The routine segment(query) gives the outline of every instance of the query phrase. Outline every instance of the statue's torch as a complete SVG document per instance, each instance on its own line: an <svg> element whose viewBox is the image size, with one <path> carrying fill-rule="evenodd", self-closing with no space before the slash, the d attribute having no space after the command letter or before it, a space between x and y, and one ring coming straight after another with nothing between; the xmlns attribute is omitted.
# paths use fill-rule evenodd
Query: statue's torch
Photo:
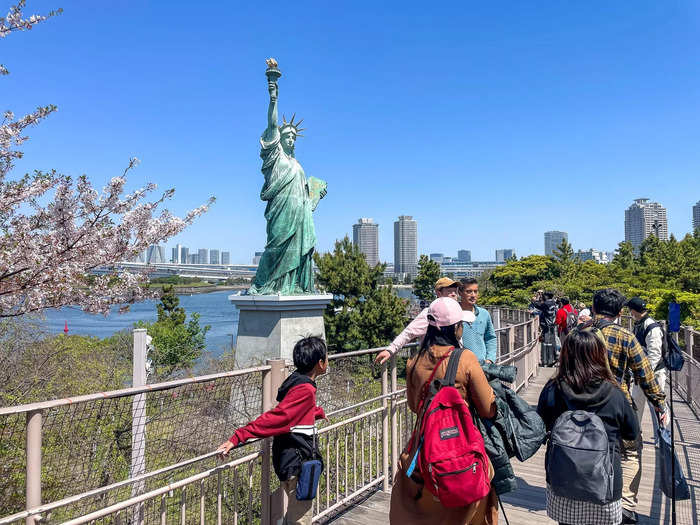
<svg viewBox="0 0 700 525"><path fill-rule="evenodd" d="M266 60L267 66L266 74L268 81L276 84L278 80L281 76L281 72L278 68L278 63L274 58L270 58Z"/></svg>

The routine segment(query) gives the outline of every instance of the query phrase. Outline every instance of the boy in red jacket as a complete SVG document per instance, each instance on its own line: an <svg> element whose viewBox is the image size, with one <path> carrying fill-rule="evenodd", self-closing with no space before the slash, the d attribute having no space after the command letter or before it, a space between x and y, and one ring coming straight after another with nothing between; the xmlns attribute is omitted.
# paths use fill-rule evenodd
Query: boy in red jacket
<svg viewBox="0 0 700 525"><path fill-rule="evenodd" d="M312 458L313 437L316 419L325 419L325 414L322 408L316 406L316 377L326 372L328 367L327 349L323 340L318 337L307 337L297 342L293 350L293 360L296 370L282 383L277 396L278 406L264 413L247 425L235 431L229 440L220 445L217 450L224 456L233 448L249 439L274 437L272 449L274 469L281 482L288 497L288 508L285 520L287 524L310 525L312 516L312 500L297 501L296 496L296 485L302 462ZM320 458L320 453L317 448L316 458Z"/></svg>

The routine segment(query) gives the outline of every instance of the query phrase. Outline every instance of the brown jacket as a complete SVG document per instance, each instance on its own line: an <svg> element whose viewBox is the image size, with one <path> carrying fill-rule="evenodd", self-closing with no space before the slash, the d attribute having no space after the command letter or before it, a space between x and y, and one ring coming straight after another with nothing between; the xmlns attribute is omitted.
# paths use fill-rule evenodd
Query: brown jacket
<svg viewBox="0 0 700 525"><path fill-rule="evenodd" d="M429 492L403 474L412 451L404 451L400 460L392 491L390 515L390 523L405 525L496 525L498 521L497 498L493 489L486 497L463 508L446 508ZM494 417L496 413L495 395L484 374L473 352L465 350L460 359L455 385L464 398L471 411L484 418ZM413 412L417 412L423 386L428 380L439 359L450 351L451 347L443 346L432 346L427 352L409 360L406 369L408 406ZM441 363L435 375L436 379L444 377L449 357ZM493 469L489 462L490 475L493 476Z"/></svg>

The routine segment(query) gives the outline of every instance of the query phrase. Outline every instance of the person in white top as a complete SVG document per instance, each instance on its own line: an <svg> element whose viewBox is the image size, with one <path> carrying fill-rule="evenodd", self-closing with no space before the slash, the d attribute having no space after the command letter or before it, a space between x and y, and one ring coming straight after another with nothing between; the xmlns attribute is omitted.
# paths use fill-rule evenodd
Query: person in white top
<svg viewBox="0 0 700 525"><path fill-rule="evenodd" d="M392 342L387 348L379 353L376 357L375 362L381 364L385 363L388 359L405 345L416 339L422 339L426 333L428 325L427 313L429 308L424 308ZM460 283L447 277L441 277L435 284L435 291L437 298L446 297L459 301L459 295L458 291Z"/></svg>
<svg viewBox="0 0 700 525"><path fill-rule="evenodd" d="M635 322L633 331L640 345L644 348L651 367L654 371L655 378L662 390L666 390L666 370L662 361L663 331L660 324L650 317L644 300L637 296L628 300L626 305ZM641 422L647 400L641 388L636 384L632 386L631 394L635 404L639 421Z"/></svg>

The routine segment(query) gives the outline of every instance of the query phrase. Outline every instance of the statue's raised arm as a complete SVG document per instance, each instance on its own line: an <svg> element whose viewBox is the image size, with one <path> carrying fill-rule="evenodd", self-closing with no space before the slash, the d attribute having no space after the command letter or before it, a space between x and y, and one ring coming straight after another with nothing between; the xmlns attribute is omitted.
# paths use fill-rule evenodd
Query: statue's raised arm
<svg viewBox="0 0 700 525"><path fill-rule="evenodd" d="M264 134L265 140L270 141L274 140L278 132L278 110L277 106L278 92L278 87L277 82L281 75L281 73L278 68L278 63L273 57L266 60L267 67L266 74L268 81L268 91L270 96L270 100L268 110L268 121L266 130Z"/></svg>

